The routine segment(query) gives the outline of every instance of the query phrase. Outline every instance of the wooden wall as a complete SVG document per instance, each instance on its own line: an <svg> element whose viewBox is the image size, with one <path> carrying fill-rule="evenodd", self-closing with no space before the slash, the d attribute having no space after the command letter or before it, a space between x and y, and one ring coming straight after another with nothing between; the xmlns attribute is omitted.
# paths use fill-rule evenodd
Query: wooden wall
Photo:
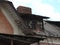
<svg viewBox="0 0 60 45"><path fill-rule="evenodd" d="M4 15L1 11L0 9L0 33L12 34L13 34L13 29L8 21Z"/></svg>

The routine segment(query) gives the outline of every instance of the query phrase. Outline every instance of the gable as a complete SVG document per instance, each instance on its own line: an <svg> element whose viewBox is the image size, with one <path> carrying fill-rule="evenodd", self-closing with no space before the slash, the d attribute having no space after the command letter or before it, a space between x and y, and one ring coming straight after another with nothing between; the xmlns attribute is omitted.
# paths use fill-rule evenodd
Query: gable
<svg viewBox="0 0 60 45"><path fill-rule="evenodd" d="M13 29L8 21L0 9L0 33L2 33L13 34Z"/></svg>

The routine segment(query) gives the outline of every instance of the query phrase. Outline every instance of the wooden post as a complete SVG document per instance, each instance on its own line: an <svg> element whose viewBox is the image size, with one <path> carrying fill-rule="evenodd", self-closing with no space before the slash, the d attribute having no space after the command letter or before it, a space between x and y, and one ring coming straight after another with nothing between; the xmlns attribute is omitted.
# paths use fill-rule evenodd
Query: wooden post
<svg viewBox="0 0 60 45"><path fill-rule="evenodd" d="M13 40L11 38L11 45L13 45Z"/></svg>

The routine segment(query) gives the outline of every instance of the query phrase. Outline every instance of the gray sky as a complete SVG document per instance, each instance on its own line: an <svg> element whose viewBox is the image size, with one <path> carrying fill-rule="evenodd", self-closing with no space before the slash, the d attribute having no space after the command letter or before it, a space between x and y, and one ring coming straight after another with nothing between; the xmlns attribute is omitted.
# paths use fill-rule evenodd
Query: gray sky
<svg viewBox="0 0 60 45"><path fill-rule="evenodd" d="M8 1L12 1L14 6L16 7L14 8L16 8L21 5L22 6L31 7L32 9L32 13L35 14L39 15L46 16L50 17L50 20L56 21L60 21L60 0L10 0Z"/></svg>

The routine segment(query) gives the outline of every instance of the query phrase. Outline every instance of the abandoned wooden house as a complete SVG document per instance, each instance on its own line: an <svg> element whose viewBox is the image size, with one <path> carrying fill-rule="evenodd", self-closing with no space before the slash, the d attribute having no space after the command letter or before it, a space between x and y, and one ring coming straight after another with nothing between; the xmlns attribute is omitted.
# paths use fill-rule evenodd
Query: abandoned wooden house
<svg viewBox="0 0 60 45"><path fill-rule="evenodd" d="M33 36L34 33L35 35L35 32L31 30L31 32L29 28L27 28L29 27L25 25L23 19L19 16L17 15L20 15L16 10L13 5L12 2L6 0L5 2L5 0L1 0L0 3L0 45L29 45L36 42L40 42L38 41L45 39L41 37L43 36L39 36L39 38L37 35ZM41 18L45 18L47 17L43 17ZM38 18L37 17L37 19L38 19ZM28 32L27 33L27 31L28 31Z"/></svg>
<svg viewBox="0 0 60 45"><path fill-rule="evenodd" d="M21 6L18 7L17 10L15 8L12 3L13 2L11 2L7 0L0 0L0 45L33 45L33 44L33 43L37 42L37 44L34 44L34 45L60 45L60 30L59 32L60 28L60 24L59 26L60 23L59 22L49 21L45 21L42 19L47 19L50 17L41 16L33 14L32 13L31 8L27 7Z"/></svg>

